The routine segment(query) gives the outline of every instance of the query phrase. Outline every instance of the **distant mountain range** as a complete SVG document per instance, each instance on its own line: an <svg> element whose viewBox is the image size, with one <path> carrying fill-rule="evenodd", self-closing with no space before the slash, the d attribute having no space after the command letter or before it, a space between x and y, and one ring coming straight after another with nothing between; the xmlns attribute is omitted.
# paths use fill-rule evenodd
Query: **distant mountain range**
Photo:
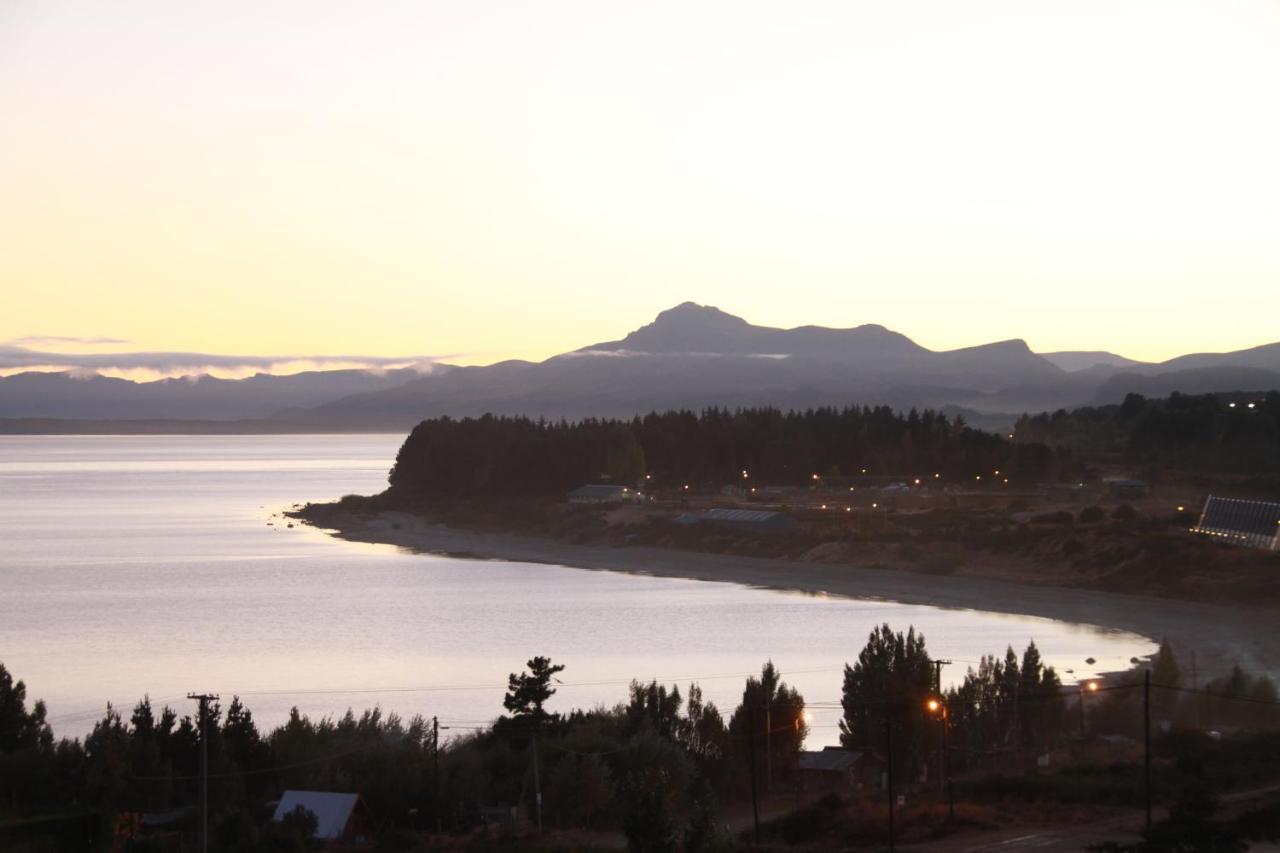
<svg viewBox="0 0 1280 853"><path fill-rule="evenodd" d="M1148 395L1280 389L1280 342L1231 353L1185 355L1159 364L1141 363L1107 352L1033 353L1022 339L942 352L926 349L902 334L874 324L842 329L808 326L786 329L757 326L715 308L686 303L668 310L621 340L595 344L539 362L509 361L481 367L433 365L426 369L316 371L285 376L260 374L239 381L205 377L142 382L66 373L21 373L0 380L0 432L90 431L94 426L107 431L155 431L139 422L165 420L167 429L194 432L239 431L406 430L423 418L437 415L522 414L538 417L628 416L657 409L773 405L788 409L852 403L965 411L974 422L1007 423L1016 413L1120 401L1131 390Z"/></svg>

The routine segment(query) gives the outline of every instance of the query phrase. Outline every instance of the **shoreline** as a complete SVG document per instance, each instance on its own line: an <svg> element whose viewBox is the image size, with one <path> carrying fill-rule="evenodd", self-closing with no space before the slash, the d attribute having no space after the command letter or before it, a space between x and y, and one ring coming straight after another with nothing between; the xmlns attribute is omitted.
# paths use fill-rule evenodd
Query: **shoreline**
<svg viewBox="0 0 1280 853"><path fill-rule="evenodd" d="M467 559L493 559L744 585L763 589L1042 618L1139 635L1156 643L1167 637L1183 667L1194 651L1201 683L1228 671L1233 664L1274 677L1280 672L1280 632L1276 632L1277 614L1273 609L1245 608L1082 589L1022 584L992 579L927 575L897 570L632 546L578 545L526 536L473 532L431 523L409 513L388 511L373 515L344 512L327 515L323 525L302 519L303 523L347 541L389 545L411 552Z"/></svg>

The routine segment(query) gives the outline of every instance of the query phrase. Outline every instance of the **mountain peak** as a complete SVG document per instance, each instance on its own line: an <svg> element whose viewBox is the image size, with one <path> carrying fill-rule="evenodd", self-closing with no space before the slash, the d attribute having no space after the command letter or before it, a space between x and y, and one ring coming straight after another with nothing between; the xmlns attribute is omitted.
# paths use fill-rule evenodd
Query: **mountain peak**
<svg viewBox="0 0 1280 853"><path fill-rule="evenodd" d="M716 307L700 305L691 301L686 301L674 307L660 312L652 323L642 328L686 328L691 327L735 329L746 328L749 324L743 318L727 313Z"/></svg>

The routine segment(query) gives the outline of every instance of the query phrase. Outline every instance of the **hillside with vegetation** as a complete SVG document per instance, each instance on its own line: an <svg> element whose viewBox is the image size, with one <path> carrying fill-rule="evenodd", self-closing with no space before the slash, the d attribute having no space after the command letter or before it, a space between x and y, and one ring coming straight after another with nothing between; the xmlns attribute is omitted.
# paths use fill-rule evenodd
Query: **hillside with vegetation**
<svg viewBox="0 0 1280 853"><path fill-rule="evenodd" d="M993 434L933 411L898 413L886 407L785 411L760 409L664 412L626 420L541 421L525 418L430 419L419 424L402 445L384 493L307 506L291 514L310 523L363 537L415 539L409 528L433 524L485 534L512 534L572 545L642 547L878 568L1196 600L1266 605L1280 601L1280 553L1233 547L1190 534L1206 494L1274 500L1280 485L1280 394L1147 398L1130 395L1123 404L1022 417L1014 434ZM746 527L692 522L702 510L719 507L773 510L795 519L789 530L767 534ZM603 482L638 487L646 499L619 504L571 504L565 496L579 485ZM1123 478L1143 478L1137 494L1118 493L1108 484Z"/></svg>
<svg viewBox="0 0 1280 853"><path fill-rule="evenodd" d="M319 848L312 814L273 815L273 806L287 790L357 792L372 814L375 839L335 849L487 851L617 849L690 853L878 847L890 836L903 843L1012 827L1138 816L1148 795L1158 807L1209 793L1234 797L1272 788L1280 776L1280 703L1273 680L1234 668L1202 685L1191 684L1168 642L1148 663L1152 696L1144 703L1142 673L1119 674L1084 689L1063 683L1034 644L985 656L943 690L923 634L878 625L830 686L835 699L808 702L770 661L744 680L737 707L718 709L698 688L634 680L611 708L551 710L565 666L538 655L510 675L501 708L487 723L400 715L382 707L313 719L294 708L283 725L262 729L239 696L197 718L143 696L128 715L109 705L84 738L55 737L44 701L28 704L26 687L0 664L0 845L9 850L185 850L198 834L202 749L207 757L210 850L305 852ZM840 747L866 759L868 769L857 784L807 772L802 761L810 734L810 707L837 710ZM1226 822L1197 824L1244 837L1275 837L1280 816L1272 807L1240 810ZM1139 744L1147 716L1156 723L1154 772L1144 781ZM883 804L894 791L911 804L891 819Z"/></svg>
<svg viewBox="0 0 1280 853"><path fill-rule="evenodd" d="M1158 480L1185 476L1244 475L1275 483L1280 469L1280 392L1266 395L1174 395L1162 400L1130 395L1122 404L1022 416L1013 434L999 435L970 427L961 419L930 410L901 413L886 407L823 408L786 412L773 408L656 412L632 419L536 420L521 417L435 418L417 424L400 450L389 480L393 490L417 496L528 496L560 494L583 483L604 481L631 485L716 487L749 481L772 486L803 486L818 478L863 475L909 477L927 475L949 483L962 482L996 469L1013 485L1096 479L1106 467L1126 468Z"/></svg>

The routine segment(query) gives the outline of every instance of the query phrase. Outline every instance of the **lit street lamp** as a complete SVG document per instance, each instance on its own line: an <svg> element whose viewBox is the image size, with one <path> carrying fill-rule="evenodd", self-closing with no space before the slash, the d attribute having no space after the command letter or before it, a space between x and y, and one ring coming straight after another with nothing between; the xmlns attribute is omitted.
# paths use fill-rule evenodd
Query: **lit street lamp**
<svg viewBox="0 0 1280 853"><path fill-rule="evenodd" d="M1085 700L1086 692L1092 693L1098 691L1099 687L1099 683L1095 680L1079 682L1080 729L1082 739L1085 735L1086 724L1085 705Z"/></svg>
<svg viewBox="0 0 1280 853"><path fill-rule="evenodd" d="M947 707L944 699L932 696L925 705L930 714L938 718L942 729L942 766L938 769L946 785L948 798L949 820L954 820L954 793L949 752L949 716Z"/></svg>

